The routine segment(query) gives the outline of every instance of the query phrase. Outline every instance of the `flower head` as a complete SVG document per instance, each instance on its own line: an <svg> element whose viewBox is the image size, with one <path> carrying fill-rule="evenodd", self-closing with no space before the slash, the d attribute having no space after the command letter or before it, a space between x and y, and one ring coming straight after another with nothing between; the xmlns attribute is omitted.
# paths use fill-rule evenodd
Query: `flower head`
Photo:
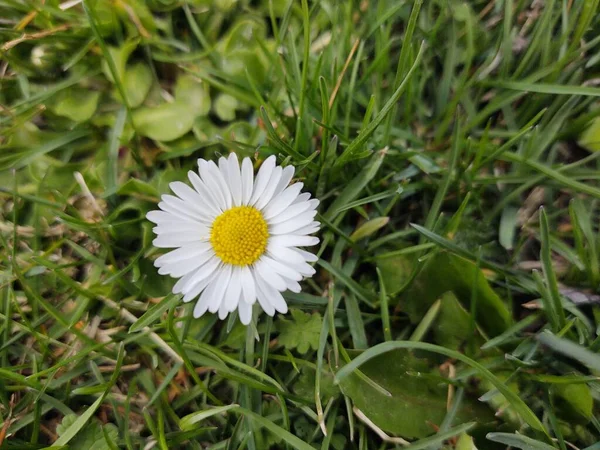
<svg viewBox="0 0 600 450"><path fill-rule="evenodd" d="M309 235L319 230L320 224L314 219L319 202L307 193L300 193L303 183L289 184L295 172L294 166L277 167L274 156L265 159L255 178L250 158L244 158L240 167L237 157L233 152L228 159L220 157L218 166L212 161L198 159L199 173L189 171L188 176L193 188L182 182L174 182L169 185L175 195L163 195L158 210L149 212L146 217L157 225L153 230L158 237L152 243L158 248L176 248L155 260L155 266L159 268L159 274L166 274L179 279L173 288L173 292L184 294L183 301L188 302L197 299L193 313L194 317L200 317L207 311L218 314L221 319L237 309L242 323L248 325L252 316L252 305L257 301L268 315L287 312L287 305L281 293L287 290L300 293L299 281L314 274L315 270L307 263L317 261L316 256L299 248L316 245L320 239Z"/></svg>

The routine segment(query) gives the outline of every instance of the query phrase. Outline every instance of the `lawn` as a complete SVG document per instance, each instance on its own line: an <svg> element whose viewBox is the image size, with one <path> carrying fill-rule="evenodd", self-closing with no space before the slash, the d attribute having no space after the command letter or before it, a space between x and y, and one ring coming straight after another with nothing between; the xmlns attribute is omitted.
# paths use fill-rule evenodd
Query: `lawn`
<svg viewBox="0 0 600 450"><path fill-rule="evenodd" d="M363 0L359 1L257 0L0 0L0 449L250 449L450 449L600 450L600 106L600 31L599 0ZM296 292L282 287L286 313L265 314L258 302L244 315L241 306L222 320L210 311L195 319L195 300L185 304L174 277L160 274L154 263L169 250L153 245L155 225L146 217L175 186L189 185L188 172L233 153L256 173L275 156L277 165L296 168L292 179L318 200L319 244L306 249L316 254Z"/></svg>

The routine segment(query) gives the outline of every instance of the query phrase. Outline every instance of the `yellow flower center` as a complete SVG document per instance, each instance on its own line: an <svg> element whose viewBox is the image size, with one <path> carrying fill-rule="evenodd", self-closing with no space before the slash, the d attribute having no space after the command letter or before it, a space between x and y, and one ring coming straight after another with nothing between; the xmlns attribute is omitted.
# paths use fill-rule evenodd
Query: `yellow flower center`
<svg viewBox="0 0 600 450"><path fill-rule="evenodd" d="M241 266L252 264L263 254L267 246L268 232L267 224L260 212L252 206L240 206L229 209L217 217L212 226L210 241L217 256L225 263Z"/></svg>

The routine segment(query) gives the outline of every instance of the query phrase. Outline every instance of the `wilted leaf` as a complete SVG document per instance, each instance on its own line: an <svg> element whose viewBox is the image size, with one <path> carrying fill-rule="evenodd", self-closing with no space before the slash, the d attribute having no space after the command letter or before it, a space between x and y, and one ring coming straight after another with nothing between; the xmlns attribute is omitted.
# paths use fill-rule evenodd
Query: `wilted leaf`
<svg viewBox="0 0 600 450"><path fill-rule="evenodd" d="M290 350L297 349L299 353L303 354L308 352L310 348L317 350L319 344L319 340L322 324L321 314L315 313L311 315L300 310L292 309L291 311L292 320L288 320L283 318L279 319L278 329L280 333L278 340L281 345Z"/></svg>
<svg viewBox="0 0 600 450"><path fill-rule="evenodd" d="M434 378L426 375L433 374L427 360L415 357L410 351L398 350L374 358L362 365L360 369L367 377L391 394L389 397L354 373L344 378L341 383L342 392L351 398L355 406L359 409L382 430L407 438L421 438L435 433L435 427L440 425L446 415L447 387ZM475 420L480 422L491 421L491 414L487 408L481 404L464 402L455 419L459 423Z"/></svg>
<svg viewBox="0 0 600 450"><path fill-rule="evenodd" d="M141 108L133 113L133 120L136 131L143 136L159 141L172 141L182 136L192 129L195 117L190 110L188 105L176 102L173 103L166 103L154 108Z"/></svg>
<svg viewBox="0 0 600 450"><path fill-rule="evenodd" d="M387 225L389 221L389 217L379 217L370 220L362 224L351 234L350 239L356 241L363 239L370 236L375 233L380 229Z"/></svg>

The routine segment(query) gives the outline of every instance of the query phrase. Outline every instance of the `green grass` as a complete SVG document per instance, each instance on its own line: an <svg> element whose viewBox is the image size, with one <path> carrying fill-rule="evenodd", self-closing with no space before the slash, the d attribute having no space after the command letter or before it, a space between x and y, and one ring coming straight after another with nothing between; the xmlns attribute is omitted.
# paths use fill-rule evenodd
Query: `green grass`
<svg viewBox="0 0 600 450"><path fill-rule="evenodd" d="M418 448L429 449L596 449L600 440L600 211L598 74L600 59L598 0L527 2L517 0L312 2L305 0L188 0L45 2L0 0L0 449L74 448L87 449L353 449ZM232 151L259 161L274 153L280 164L294 164L306 189L320 199L321 241L316 273L299 294L285 293L291 314L270 318L263 314L255 325L243 328L234 317L222 322L210 314L196 320L171 290L174 280L158 275L151 262L161 253L152 247L152 225L144 219L173 180L183 180L198 158L214 159Z"/></svg>

